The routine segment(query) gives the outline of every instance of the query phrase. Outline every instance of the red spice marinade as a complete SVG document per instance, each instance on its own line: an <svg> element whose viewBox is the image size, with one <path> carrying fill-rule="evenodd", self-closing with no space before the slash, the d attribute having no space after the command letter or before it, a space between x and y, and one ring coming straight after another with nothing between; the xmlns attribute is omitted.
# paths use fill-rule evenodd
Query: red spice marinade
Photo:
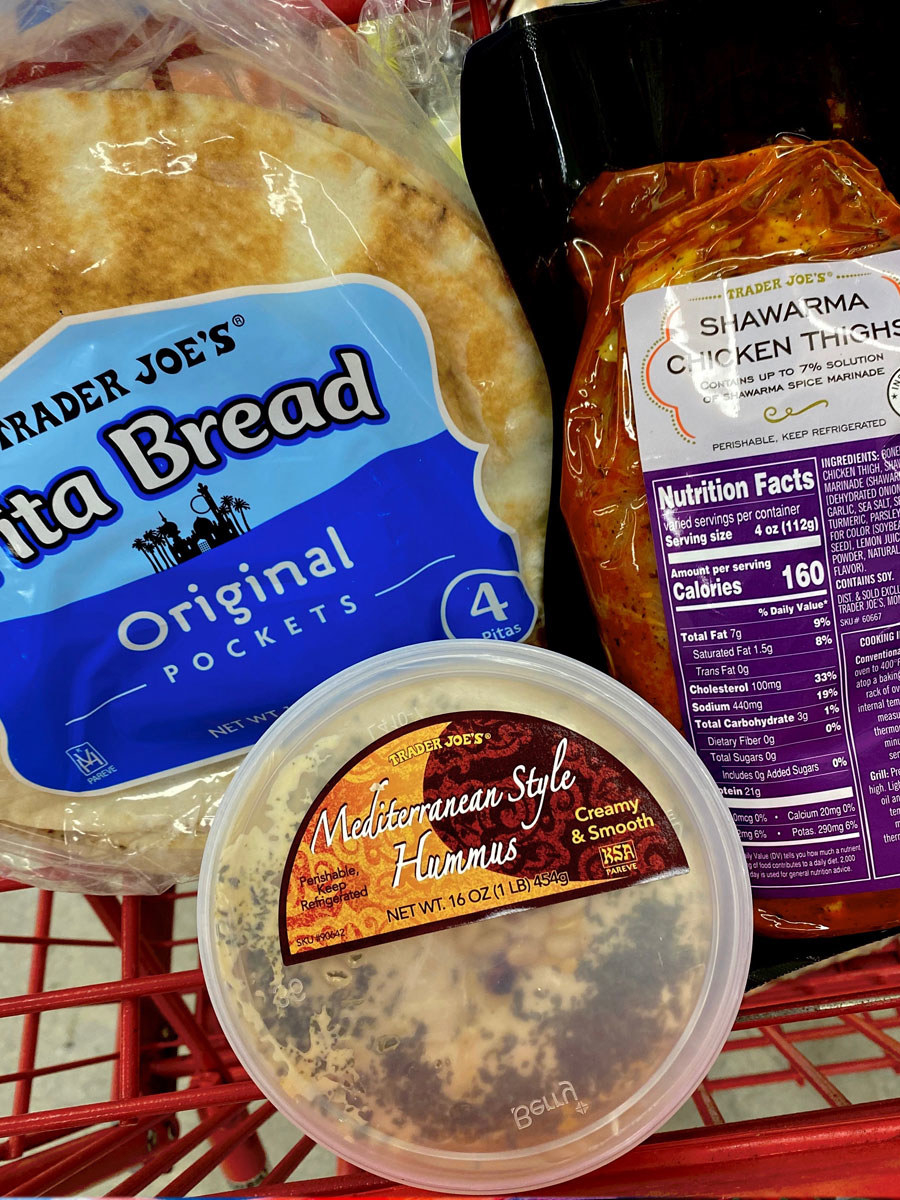
<svg viewBox="0 0 900 1200"><path fill-rule="evenodd" d="M630 294L659 287L727 277L797 262L859 257L900 247L900 206L888 192L876 168L845 142L782 142L739 155L695 163L667 163L602 175L582 192L573 209L569 262L589 300L588 318L566 407L561 498L613 674L684 731L668 641L637 438L624 342L622 304ZM756 931L772 936L826 936L881 929L900 923L900 889L812 898L756 899Z"/></svg>

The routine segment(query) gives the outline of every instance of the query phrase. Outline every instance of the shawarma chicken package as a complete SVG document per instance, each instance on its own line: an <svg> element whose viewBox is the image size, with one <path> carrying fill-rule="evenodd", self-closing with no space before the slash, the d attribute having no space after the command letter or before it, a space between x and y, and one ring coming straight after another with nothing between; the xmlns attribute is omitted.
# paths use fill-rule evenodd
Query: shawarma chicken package
<svg viewBox="0 0 900 1200"><path fill-rule="evenodd" d="M541 640L543 550L550 486L550 394L535 343L472 203L458 164L408 92L361 39L314 0L302 8L265 0L116 2L0 6L0 632L0 874L62 890L153 893L196 873L214 811L242 755L295 699L350 664L395 647L438 639Z"/></svg>
<svg viewBox="0 0 900 1200"><path fill-rule="evenodd" d="M900 925L900 169L888 52L900 34L896 8L862 0L725 7L702 0L612 1L527 16L472 52L463 83L463 146L491 80L512 99L521 76L520 133L488 168L504 173L504 194L527 197L499 245L561 389L562 450L560 500L612 672L680 728L713 775L740 831L755 892L757 931L776 936L851 934ZM498 132L488 124L483 145L468 141L467 167L489 229L502 227L503 204L484 169ZM565 276L574 285L568 310L557 282ZM513 162L527 139L531 165Z"/></svg>

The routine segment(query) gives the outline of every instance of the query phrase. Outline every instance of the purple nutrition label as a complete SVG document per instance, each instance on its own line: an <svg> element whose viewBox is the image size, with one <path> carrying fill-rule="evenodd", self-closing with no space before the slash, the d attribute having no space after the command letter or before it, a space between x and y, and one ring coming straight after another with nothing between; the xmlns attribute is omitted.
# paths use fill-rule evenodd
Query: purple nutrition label
<svg viewBox="0 0 900 1200"><path fill-rule="evenodd" d="M900 256L892 252L851 263L817 264L813 278L783 267L754 275L641 293L626 302L626 327L642 457L670 641L687 734L720 786L736 820L757 893L797 895L895 888L900 867L900 415Z"/></svg>

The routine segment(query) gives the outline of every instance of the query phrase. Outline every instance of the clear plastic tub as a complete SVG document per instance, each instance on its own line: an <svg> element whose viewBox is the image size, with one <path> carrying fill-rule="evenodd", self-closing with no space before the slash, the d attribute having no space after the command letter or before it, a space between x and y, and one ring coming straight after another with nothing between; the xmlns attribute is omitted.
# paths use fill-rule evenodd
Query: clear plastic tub
<svg viewBox="0 0 900 1200"><path fill-rule="evenodd" d="M689 747L658 714L624 687L575 661L530 646L463 641L426 644L390 652L348 669L308 694L281 717L251 751L224 798L205 853L198 900L201 956L215 1010L237 1055L259 1087L299 1127L344 1158L394 1180L441 1191L496 1194L540 1188L611 1161L657 1130L698 1085L728 1036L745 983L751 946L751 902L744 858L734 825L713 781Z"/></svg>

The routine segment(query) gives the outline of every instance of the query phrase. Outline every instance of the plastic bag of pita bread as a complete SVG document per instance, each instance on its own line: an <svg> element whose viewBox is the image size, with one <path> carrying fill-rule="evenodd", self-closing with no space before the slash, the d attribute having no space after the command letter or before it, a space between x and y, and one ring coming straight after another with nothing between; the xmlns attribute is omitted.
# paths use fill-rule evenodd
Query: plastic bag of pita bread
<svg viewBox="0 0 900 1200"><path fill-rule="evenodd" d="M93 2L0 4L0 269L5 287L0 329L0 622L5 650L0 683L0 873L61 890L153 893L196 873L213 810L242 755L287 706L321 680L375 652L439 638L539 640L544 529L548 504L551 432L546 380L535 346L451 154L413 99L369 47L314 0L297 9L273 0L152 0L141 4ZM386 711L373 737L415 717Z"/></svg>

